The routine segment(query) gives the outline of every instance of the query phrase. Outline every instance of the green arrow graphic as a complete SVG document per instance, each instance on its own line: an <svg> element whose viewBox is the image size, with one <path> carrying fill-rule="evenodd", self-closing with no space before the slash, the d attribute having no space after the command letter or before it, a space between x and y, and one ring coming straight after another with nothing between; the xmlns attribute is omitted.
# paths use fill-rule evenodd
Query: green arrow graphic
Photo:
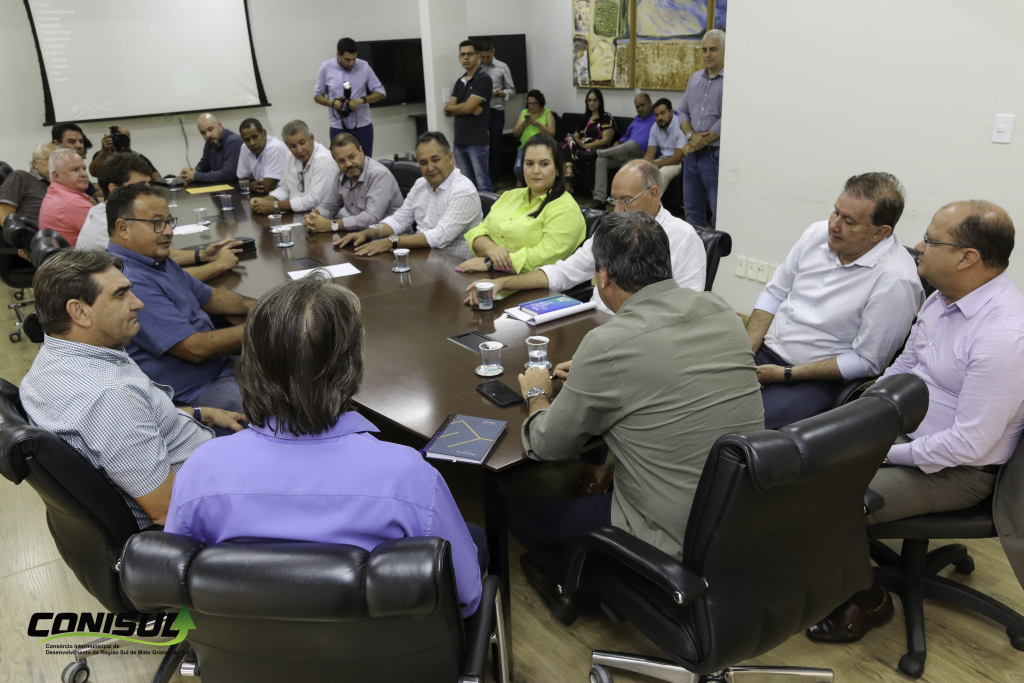
<svg viewBox="0 0 1024 683"><path fill-rule="evenodd" d="M184 604L172 624L172 629L178 631L178 635L171 640L164 642L146 641L132 638L113 636L118 640L154 646L167 646L179 643L186 639L188 630L197 628ZM100 638L111 637L111 634L99 632L76 632L52 636L37 642L42 643L57 639L75 637L95 637Z"/></svg>

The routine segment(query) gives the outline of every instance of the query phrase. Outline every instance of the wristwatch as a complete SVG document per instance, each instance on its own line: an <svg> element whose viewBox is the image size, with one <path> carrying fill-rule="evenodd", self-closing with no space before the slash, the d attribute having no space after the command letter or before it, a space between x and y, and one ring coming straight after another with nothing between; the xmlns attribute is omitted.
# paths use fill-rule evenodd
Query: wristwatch
<svg viewBox="0 0 1024 683"><path fill-rule="evenodd" d="M529 401L533 398L542 395L547 396L550 402L551 398L546 389L542 387L533 387L527 391L526 395L527 403L527 408L529 408Z"/></svg>
<svg viewBox="0 0 1024 683"><path fill-rule="evenodd" d="M687 133L684 132L685 137L688 142L691 138L693 134L693 132Z"/></svg>
<svg viewBox="0 0 1024 683"><path fill-rule="evenodd" d="M490 257L485 256L484 258L484 262L485 266L488 270L493 270L493 263Z"/></svg>
<svg viewBox="0 0 1024 683"><path fill-rule="evenodd" d="M273 206L275 214L276 213L280 213L279 201L275 198Z"/></svg>
<svg viewBox="0 0 1024 683"><path fill-rule="evenodd" d="M391 244L391 250L393 251L397 246L400 238L398 235L392 234L388 238Z"/></svg>
<svg viewBox="0 0 1024 683"><path fill-rule="evenodd" d="M335 233L339 232L340 228L339 227L338 222L336 219L331 222L331 231Z"/></svg>
<svg viewBox="0 0 1024 683"><path fill-rule="evenodd" d="M193 410L193 417L195 421L202 423L202 418L201 407L193 407L192 412Z"/></svg>
<svg viewBox="0 0 1024 683"><path fill-rule="evenodd" d="M794 380L792 376L792 367L788 366L784 368L784 383L788 385L794 384Z"/></svg>
<svg viewBox="0 0 1024 683"><path fill-rule="evenodd" d="M201 257L202 248L196 248L194 251L194 257L195 265L200 265L205 263Z"/></svg>

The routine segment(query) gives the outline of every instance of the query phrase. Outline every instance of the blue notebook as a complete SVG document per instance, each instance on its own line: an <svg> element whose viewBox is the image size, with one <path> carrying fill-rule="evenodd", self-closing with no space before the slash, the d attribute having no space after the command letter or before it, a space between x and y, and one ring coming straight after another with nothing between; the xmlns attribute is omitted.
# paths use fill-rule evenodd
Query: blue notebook
<svg viewBox="0 0 1024 683"><path fill-rule="evenodd" d="M421 452L425 457L481 464L490 453L505 429L507 422L499 420L492 420L453 414L448 417Z"/></svg>
<svg viewBox="0 0 1024 683"><path fill-rule="evenodd" d="M582 302L566 295L562 294L535 300L519 306L520 309L536 316L575 306L581 305Z"/></svg>

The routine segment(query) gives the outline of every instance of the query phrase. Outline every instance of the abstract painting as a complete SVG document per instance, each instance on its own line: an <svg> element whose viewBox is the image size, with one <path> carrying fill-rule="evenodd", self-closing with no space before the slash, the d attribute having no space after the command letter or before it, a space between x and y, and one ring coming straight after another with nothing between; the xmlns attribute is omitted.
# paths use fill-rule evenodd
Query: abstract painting
<svg viewBox="0 0 1024 683"><path fill-rule="evenodd" d="M630 88L631 84L630 76L632 37L630 30L630 14L635 0L573 0L573 85L580 87Z"/></svg>

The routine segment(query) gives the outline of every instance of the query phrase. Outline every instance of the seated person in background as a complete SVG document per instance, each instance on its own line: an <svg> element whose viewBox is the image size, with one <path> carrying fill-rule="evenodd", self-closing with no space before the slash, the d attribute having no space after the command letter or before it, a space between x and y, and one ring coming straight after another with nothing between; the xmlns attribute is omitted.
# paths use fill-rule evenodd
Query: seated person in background
<svg viewBox="0 0 1024 683"><path fill-rule="evenodd" d="M250 199L250 207L255 213L267 214L308 211L318 206L336 185L339 169L330 152L315 140L307 125L302 120L294 120L283 126L282 137L291 154L286 160L281 182L267 197Z"/></svg>
<svg viewBox="0 0 1024 683"><path fill-rule="evenodd" d="M882 377L911 372L927 382L930 408L918 429L894 445L869 487L885 499L884 507L866 517L869 525L921 515L970 508L991 496L1000 466L1010 460L1024 429L1024 382L1019 381L1024 359L1024 297L1005 272L1014 245L1015 229L1006 211L989 202L969 201L949 204L936 213L916 249L920 253L919 274L938 289L925 301L902 354ZM811 639L822 642L853 642L894 615L893 603L885 587L878 585L858 593L806 632ZM1019 578L1024 557L1008 553Z"/></svg>
<svg viewBox="0 0 1024 683"><path fill-rule="evenodd" d="M454 155L443 133L429 131L418 138L416 152L418 161L423 177L416 181L402 205L394 214L368 229L343 235L333 243L336 250L350 244L355 247L355 255L368 256L399 248L435 248L461 258L470 258L472 254L462 237L472 227L482 221L482 209L479 195L474 185L454 165Z"/></svg>
<svg viewBox="0 0 1024 683"><path fill-rule="evenodd" d="M723 434L764 428L756 373L741 323L732 308L719 295L682 288L672 279L668 237L654 219L638 211L607 215L597 228L593 244L597 291L616 316L585 336L572 360L555 368L565 382L554 401L548 370L531 369L518 377L530 413L521 430L526 455L537 460L558 460L574 456L591 437L601 436L617 456L614 492L573 499L537 495L517 499L509 507L509 530L529 551L520 559L526 577L558 619L569 625L577 617L577 604L557 593L556 582L564 549L574 537L592 527L615 525L675 557L680 557L690 505L711 445Z"/></svg>
<svg viewBox="0 0 1024 683"><path fill-rule="evenodd" d="M648 146L643 158L659 167L663 180L663 185L667 186L682 170L683 148L686 144L685 136L681 130L669 100L663 97L655 103L654 108L655 125L650 128ZM602 208L597 206L595 201L595 208Z"/></svg>
<svg viewBox="0 0 1024 683"><path fill-rule="evenodd" d="M895 177L886 173L868 173L849 177L829 219L810 225L759 297L746 326L762 387L766 428L774 429L827 411L845 381L880 374L904 342L925 296L913 259L901 245L893 230L904 209L904 190Z"/></svg>
<svg viewBox="0 0 1024 683"><path fill-rule="evenodd" d="M145 304L138 316L141 331L126 345L128 354L150 378L173 389L176 400L240 412L241 400L233 373L234 357L229 355L238 350L244 325L215 330L209 314L245 315L255 302L235 293L205 285L187 274L169 256L171 240L176 222L160 192L146 185L136 184L116 189L107 201L107 215L110 240L108 251L124 259L124 274L133 285L135 293Z"/></svg>
<svg viewBox="0 0 1024 683"><path fill-rule="evenodd" d="M131 149L131 132L126 128L120 125L117 129L117 135L108 132L101 140L101 148L94 154L89 166L89 173L98 178L103 166L107 159L116 154L131 154L136 155L146 163L149 169L148 175L153 179L158 181L161 177L150 160L143 155Z"/></svg>
<svg viewBox="0 0 1024 683"><path fill-rule="evenodd" d="M48 160L48 167L51 181L40 207L39 222L39 229L50 229L59 233L73 248L76 244L78 235L91 208L95 205L95 201L85 194L89 182L84 160L78 153L65 148L53 151Z"/></svg>
<svg viewBox="0 0 1024 683"><path fill-rule="evenodd" d="M280 139L269 135L264 129L260 121L254 118L249 118L242 121L239 132L245 147L240 150L237 169L237 179L250 179L249 189L252 193L261 195L268 194L274 190L283 176L284 170L289 154L288 149Z"/></svg>
<svg viewBox="0 0 1024 683"><path fill-rule="evenodd" d="M522 111L518 120L513 129L513 136L519 138L521 142L513 171L517 179L517 187L525 187L525 180L522 168L524 150L526 142L535 135L542 133L554 137L556 125L554 116L550 109L546 109L546 100L543 94L538 90L531 90L527 95L526 103L527 108Z"/></svg>
<svg viewBox="0 0 1024 683"><path fill-rule="evenodd" d="M605 112L603 94L599 89L593 88L586 94L586 108L577 130L565 136L562 148L567 156L565 167L567 189L571 193L571 181L587 157L583 152L588 151L592 154L611 145L615 130L615 121L611 114Z"/></svg>
<svg viewBox="0 0 1024 683"><path fill-rule="evenodd" d="M331 232L363 230L393 214L402 206L403 198L396 179L384 165L367 156L355 136L349 133L340 133L332 140L330 151L340 172L335 185L331 187L319 206L305 217L305 226L309 232Z"/></svg>
<svg viewBox="0 0 1024 683"><path fill-rule="evenodd" d="M84 135L84 131L75 123L57 123L51 129L52 144L59 148L71 149L85 159L88 149L92 148L92 144ZM99 190L90 182L84 193L93 198Z"/></svg>
<svg viewBox="0 0 1024 683"><path fill-rule="evenodd" d="M604 209L606 205L608 186L608 170L619 167L631 160L643 158L649 146L650 131L655 122L652 100L647 93L640 93L634 99L634 104L637 114L621 138L610 147L598 151L595 163L595 183L592 208Z"/></svg>
<svg viewBox="0 0 1024 683"><path fill-rule="evenodd" d="M586 235L585 221L577 203L564 189L564 166L557 143L549 135L541 134L530 139L524 147L524 172L528 187L505 191L479 225L466 233L465 240L475 256L459 265L456 270L463 272L476 272L497 270L521 274L568 257L582 244Z"/></svg>
<svg viewBox="0 0 1024 683"><path fill-rule="evenodd" d="M169 257L184 268L191 275L201 281L206 281L232 268L239 261L233 248L241 244L231 238L210 245L204 250L171 250ZM132 184L149 184L149 164L138 154L115 154L110 156L100 171L98 183L108 197L119 187ZM105 202L101 202L90 209L76 244L76 249L92 249L107 250L109 243L109 229Z"/></svg>
<svg viewBox="0 0 1024 683"><path fill-rule="evenodd" d="M0 226L10 213L17 212L33 220L38 222L41 205L46 195L49 184L48 158L57 147L51 144L41 144L32 152L31 171L16 170L8 176L0 187Z"/></svg>
<svg viewBox="0 0 1024 683"><path fill-rule="evenodd" d="M238 161L243 144L240 136L235 132L225 129L215 116L207 112L198 117L197 123L199 131L205 140L203 156L195 168L182 168L181 175L185 180L208 183L233 183L237 178Z"/></svg>
<svg viewBox="0 0 1024 683"><path fill-rule="evenodd" d="M196 447L215 436L211 426L240 431L240 414L204 407L174 407L171 390L150 380L123 349L140 328L135 316L144 304L132 293L132 285L121 272L122 259L105 252L90 250L64 250L49 258L36 272L33 283L37 315L46 337L20 388L20 399L32 423L61 437L119 488L141 529L164 523L175 473Z"/></svg>
<svg viewBox="0 0 1024 683"><path fill-rule="evenodd" d="M211 442L197 450L176 477L165 531L192 536L204 544L265 539L356 545L369 551L382 542L399 538L435 536L449 541L463 617L473 614L479 605L487 554L485 535L479 527L465 523L441 474L414 449L377 440L375 427L353 408L352 399L362 381L364 330L359 316L360 300L348 290L315 273L311 277L277 284L253 307L243 340L237 375L251 428L228 438Z"/></svg>

